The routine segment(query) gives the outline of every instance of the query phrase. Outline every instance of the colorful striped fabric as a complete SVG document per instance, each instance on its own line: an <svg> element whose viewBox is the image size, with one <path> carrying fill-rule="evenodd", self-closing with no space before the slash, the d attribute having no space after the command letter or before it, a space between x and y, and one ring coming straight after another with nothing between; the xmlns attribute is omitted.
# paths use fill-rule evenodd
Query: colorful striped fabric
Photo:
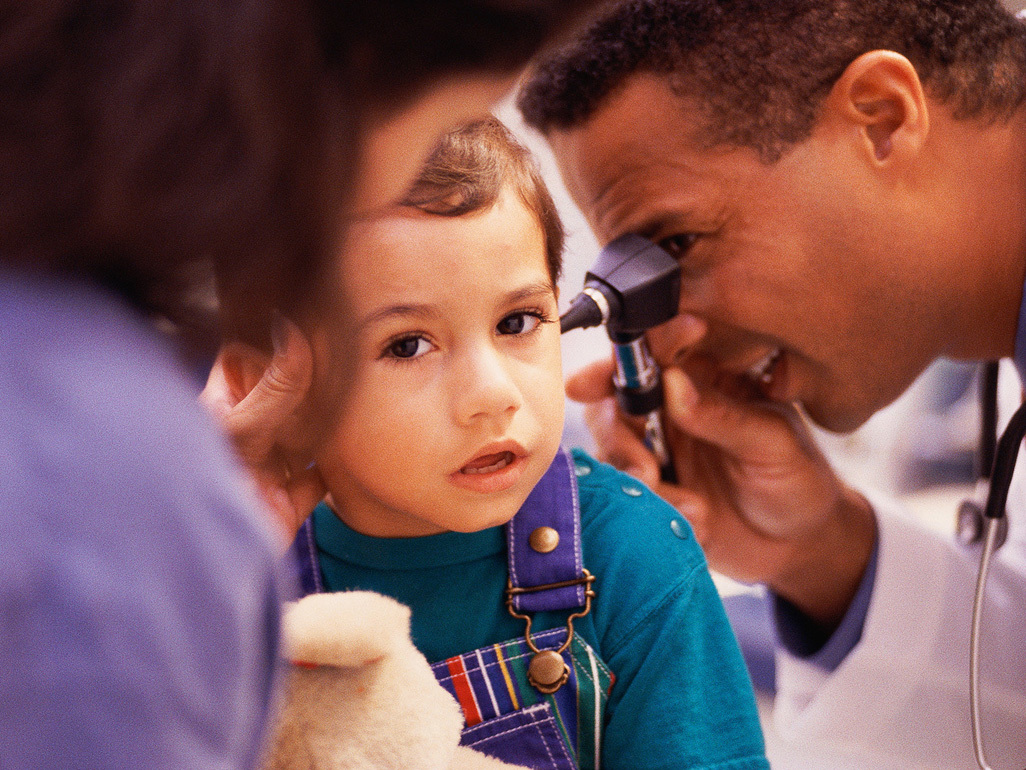
<svg viewBox="0 0 1026 770"><path fill-rule="evenodd" d="M533 654L522 638L483 648L436 663L433 667L436 678L455 697L463 709L467 728L546 702L550 704L561 736L575 757L578 768L600 768L603 713L615 677L590 646L576 635L563 655L571 669L569 681L554 694L544 695L528 683L527 670ZM533 636L538 649L558 649L566 637L566 628L557 628Z"/></svg>

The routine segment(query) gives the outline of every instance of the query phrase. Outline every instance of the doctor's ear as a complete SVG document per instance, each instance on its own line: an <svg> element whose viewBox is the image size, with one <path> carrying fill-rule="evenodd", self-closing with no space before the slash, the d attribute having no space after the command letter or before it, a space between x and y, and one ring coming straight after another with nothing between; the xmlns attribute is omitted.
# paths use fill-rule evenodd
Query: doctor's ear
<svg viewBox="0 0 1026 770"><path fill-rule="evenodd" d="M260 380L271 361L271 357L258 349L240 342L232 342L224 346L220 352L218 362L223 370L225 379L232 396L237 401L244 399Z"/></svg>
<svg viewBox="0 0 1026 770"><path fill-rule="evenodd" d="M833 114L858 130L864 146L878 164L885 164L897 157L917 153L924 143L929 131L929 117L927 101L918 73L908 59L893 51L877 50L863 54L852 62L833 86L825 105Z"/></svg>

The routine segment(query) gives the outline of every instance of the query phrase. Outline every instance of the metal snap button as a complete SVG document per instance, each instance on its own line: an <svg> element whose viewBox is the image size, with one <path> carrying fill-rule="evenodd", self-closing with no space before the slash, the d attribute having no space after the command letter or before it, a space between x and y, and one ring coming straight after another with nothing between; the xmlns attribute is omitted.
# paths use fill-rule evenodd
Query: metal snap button
<svg viewBox="0 0 1026 770"><path fill-rule="evenodd" d="M529 537L529 545L535 551L542 554L549 553L555 550L559 543L559 534L555 529L545 526L541 526L532 531Z"/></svg>
<svg viewBox="0 0 1026 770"><path fill-rule="evenodd" d="M685 540L689 538L689 528L683 519L674 518L670 523L670 528L674 535L680 539Z"/></svg>
<svg viewBox="0 0 1026 770"><path fill-rule="evenodd" d="M528 668L528 679L531 684L542 693L549 694L556 692L569 678L569 668L560 654L552 650L543 650L532 658Z"/></svg>

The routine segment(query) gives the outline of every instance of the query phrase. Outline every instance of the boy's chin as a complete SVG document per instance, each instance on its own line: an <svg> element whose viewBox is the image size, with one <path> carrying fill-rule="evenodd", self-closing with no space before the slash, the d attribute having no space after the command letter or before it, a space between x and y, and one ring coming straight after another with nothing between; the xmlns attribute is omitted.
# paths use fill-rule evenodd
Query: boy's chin
<svg viewBox="0 0 1026 770"><path fill-rule="evenodd" d="M478 517L468 516L466 521L459 524L453 531L468 533L476 532L506 525L516 515L523 503L523 501L513 507L505 505L497 506L491 506L487 515Z"/></svg>

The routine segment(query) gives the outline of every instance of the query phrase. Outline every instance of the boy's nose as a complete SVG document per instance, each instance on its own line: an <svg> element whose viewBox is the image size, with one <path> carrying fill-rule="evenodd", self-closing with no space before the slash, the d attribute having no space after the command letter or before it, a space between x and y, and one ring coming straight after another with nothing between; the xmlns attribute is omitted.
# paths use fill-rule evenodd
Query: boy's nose
<svg viewBox="0 0 1026 770"><path fill-rule="evenodd" d="M484 419L508 419L523 406L523 398L520 389L507 367L503 356L491 349L478 350L467 355L453 383L455 390L456 418L462 425Z"/></svg>

